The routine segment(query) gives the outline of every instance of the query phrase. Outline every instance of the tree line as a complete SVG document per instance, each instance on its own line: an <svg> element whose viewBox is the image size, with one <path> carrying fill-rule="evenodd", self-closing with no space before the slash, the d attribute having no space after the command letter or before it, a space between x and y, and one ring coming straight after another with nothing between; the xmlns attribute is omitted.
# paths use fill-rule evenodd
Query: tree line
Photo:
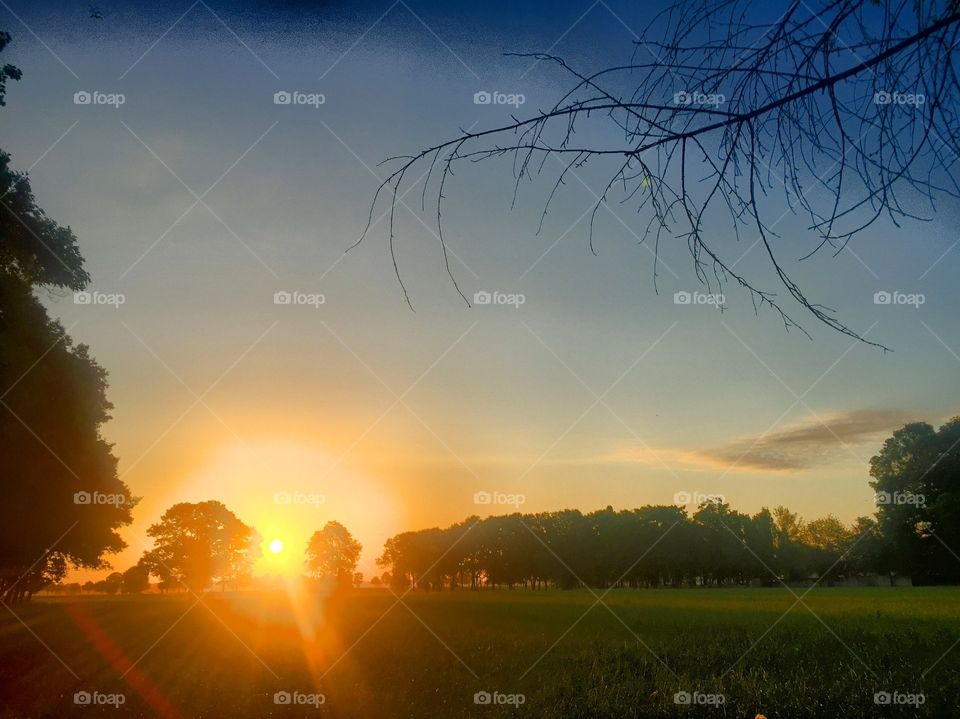
<svg viewBox="0 0 960 719"><path fill-rule="evenodd" d="M783 506L751 515L737 511L719 499L706 500L692 513L680 506L648 506L618 511L610 507L585 514L576 510L468 518L449 527L405 532L388 539L378 562L385 570L384 578L396 589L412 587L430 590L509 587L616 587L715 586L817 579L824 580L876 574L909 576L915 584L960 583L960 416L935 429L927 423L911 423L894 432L871 462L870 472L877 512L846 525L832 514L808 522Z"/></svg>
<svg viewBox="0 0 960 719"><path fill-rule="evenodd" d="M583 514L579 509L470 518L448 527L403 532L387 540L377 562L385 571L370 583L389 585L394 591L456 589L618 587L641 588L698 586L710 587L837 579L878 574L909 576L915 584L960 583L960 560L952 548L960 544L960 416L935 429L927 423L910 423L893 433L869 465L877 511L846 525L832 514L808 522L782 505L747 515L715 496L689 512L685 506L651 505L619 511L611 507ZM213 587L240 588L251 581L253 564L260 555L261 537L218 500L173 505L146 531L155 543L126 573L114 572L99 582L76 583L61 590L136 593L147 590L151 574L159 580L159 589L201 592ZM332 520L312 535L305 549L305 574L340 588L357 583L356 567L362 547L343 524Z"/></svg>

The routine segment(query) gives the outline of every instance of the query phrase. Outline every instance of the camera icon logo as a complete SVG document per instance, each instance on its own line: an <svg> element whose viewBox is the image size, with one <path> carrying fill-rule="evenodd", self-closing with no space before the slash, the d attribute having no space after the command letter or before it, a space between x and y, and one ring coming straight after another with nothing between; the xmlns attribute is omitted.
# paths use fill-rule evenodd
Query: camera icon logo
<svg viewBox="0 0 960 719"><path fill-rule="evenodd" d="M884 91L880 91L874 94L874 100L875 104L884 105L889 105L892 101L892 96L890 92Z"/></svg>
<svg viewBox="0 0 960 719"><path fill-rule="evenodd" d="M292 702L292 696L290 692L286 691L277 691L273 696L274 704L281 705L290 705Z"/></svg>
<svg viewBox="0 0 960 719"><path fill-rule="evenodd" d="M692 101L692 97L690 93L686 91L679 91L674 94L673 99L675 104L682 105L689 105Z"/></svg>
<svg viewBox="0 0 960 719"><path fill-rule="evenodd" d="M292 293L285 291L279 291L274 294L273 299L274 304L279 305L288 305L292 303Z"/></svg>
<svg viewBox="0 0 960 719"><path fill-rule="evenodd" d="M480 691L474 694L474 703L478 705L490 705L492 702L492 696L490 692L486 691Z"/></svg>
<svg viewBox="0 0 960 719"><path fill-rule="evenodd" d="M288 492L278 492L274 494L274 503L283 505L287 504L291 504L292 500L292 495Z"/></svg>
<svg viewBox="0 0 960 719"><path fill-rule="evenodd" d="M87 505L91 504L92 499L92 495L87 491L79 491L74 494L73 499L75 504L80 505Z"/></svg>
<svg viewBox="0 0 960 719"><path fill-rule="evenodd" d="M474 104L481 105L487 105L492 103L492 94L487 91L478 91L473 95Z"/></svg>
<svg viewBox="0 0 960 719"><path fill-rule="evenodd" d="M690 705L692 702L692 696L689 692L685 691L681 691L674 694L674 703L678 705Z"/></svg>
<svg viewBox="0 0 960 719"><path fill-rule="evenodd" d="M493 498L491 493L487 491L477 491L473 496L474 503L480 505L487 505L491 504Z"/></svg>
<svg viewBox="0 0 960 719"><path fill-rule="evenodd" d="M84 291L74 292L74 304L81 305L87 305L91 304L92 300L92 296L90 292Z"/></svg>
<svg viewBox="0 0 960 719"><path fill-rule="evenodd" d="M74 93L73 98L74 104L79 105L87 105L91 104L92 100L92 94L86 91L79 91Z"/></svg>
<svg viewBox="0 0 960 719"><path fill-rule="evenodd" d="M673 498L674 500L674 504L686 506L690 503L692 498L690 492L685 491L681 491L676 493Z"/></svg>
<svg viewBox="0 0 960 719"><path fill-rule="evenodd" d="M687 305L691 304L692 300L692 294L686 291L679 291L674 294L674 304L681 305Z"/></svg>
<svg viewBox="0 0 960 719"><path fill-rule="evenodd" d="M875 501L877 505L886 505L890 504L892 498L890 492L886 491L881 491L876 493L875 497Z"/></svg>
<svg viewBox="0 0 960 719"><path fill-rule="evenodd" d="M880 705L888 705L892 704L892 696L890 692L882 691L874 694L874 700L875 704Z"/></svg>
<svg viewBox="0 0 960 719"><path fill-rule="evenodd" d="M491 304L492 300L492 296L490 292L484 291L479 291L474 294L474 303L478 305L487 305Z"/></svg>
<svg viewBox="0 0 960 719"><path fill-rule="evenodd" d="M879 291L874 294L873 298L874 304L881 305L887 305L891 304L892 300L892 296L890 292L886 291Z"/></svg>
<svg viewBox="0 0 960 719"><path fill-rule="evenodd" d="M292 103L292 93L285 91L279 91L274 93L273 100L274 104L279 105L288 105Z"/></svg>
<svg viewBox="0 0 960 719"><path fill-rule="evenodd" d="M75 704L80 705L90 705L92 698L90 693L86 691L79 691L74 694L73 700Z"/></svg>

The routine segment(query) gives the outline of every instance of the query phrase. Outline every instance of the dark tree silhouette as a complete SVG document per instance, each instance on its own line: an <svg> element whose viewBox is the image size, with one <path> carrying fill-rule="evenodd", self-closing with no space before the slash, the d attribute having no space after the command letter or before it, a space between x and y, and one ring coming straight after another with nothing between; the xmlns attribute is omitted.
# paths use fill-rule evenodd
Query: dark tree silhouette
<svg viewBox="0 0 960 719"><path fill-rule="evenodd" d="M353 537L347 528L335 521L329 521L321 530L314 532L309 541L306 553L306 564L308 575L315 578L335 580L338 586L348 588L354 581L356 567L362 547Z"/></svg>
<svg viewBox="0 0 960 719"><path fill-rule="evenodd" d="M878 493L878 527L893 569L912 574L923 583L960 583L960 560L956 559L960 551L960 417L955 417L936 430L927 423L910 424L895 432L885 443L881 451L871 461L872 486Z"/></svg>
<svg viewBox="0 0 960 719"><path fill-rule="evenodd" d="M397 265L394 249L396 199L417 164L429 167L421 197L434 193L436 222L447 273L466 303L448 263L442 223L442 203L456 165L506 156L513 159L515 201L521 181L545 173L553 178L540 226L560 188L585 164L599 165L608 180L595 188L589 233L590 250L596 252L594 233L599 210L611 202L627 203L640 215L643 240L653 243L655 287L662 244L681 241L689 249L697 279L710 289L732 282L747 291L755 306L772 307L788 327L799 327L778 295L735 267L745 247L731 248L730 241L754 241L767 253L773 282L819 322L857 339L864 339L836 317L833 311L810 298L793 278L784 256L806 259L824 249L839 254L851 240L884 216L894 223L931 217L938 200L960 197L955 169L960 143L956 65L960 10L956 0L892 3L875 0L827 0L766 5L752 0L710 0L672 4L649 23L628 63L583 73L554 54L520 55L552 64L571 84L554 105L496 127L466 132L411 155L391 158L397 165L376 191L361 242L370 230L374 210L383 194L389 198L389 248L405 300L411 303ZM787 213L801 213L808 221L809 237L787 239L775 234L778 221Z"/></svg>
<svg viewBox="0 0 960 719"><path fill-rule="evenodd" d="M121 591L125 594L137 594L141 593L149 588L149 569L142 563L138 563L125 571L122 575Z"/></svg>
<svg viewBox="0 0 960 719"><path fill-rule="evenodd" d="M159 522L150 526L146 533L154 539L155 547L144 554L140 562L169 587L175 584L199 593L218 582L224 589L228 583L237 582L249 576L252 564L260 554L257 535L253 529L242 522L222 502L210 500L197 503L178 503L167 510Z"/></svg>
<svg viewBox="0 0 960 719"><path fill-rule="evenodd" d="M124 582L124 575L119 572L112 572L104 579L96 583L94 586L95 591L102 592L112 596L120 592Z"/></svg>
<svg viewBox="0 0 960 719"><path fill-rule="evenodd" d="M764 509L752 516L735 511L718 499L702 503L693 514L678 506L650 506L618 511L610 507L586 514L577 510L471 518L444 529L435 528L405 532L387 540L377 564L390 570L380 580L398 590L413 587L421 590L507 588L645 587L722 586L809 580L814 576L826 581L892 570L877 550L881 541L872 519L861 518L848 528L831 516L807 522L780 506L772 512Z"/></svg>
<svg viewBox="0 0 960 719"><path fill-rule="evenodd" d="M0 106L5 106L6 80L20 80L22 76L20 69L10 64L4 64L0 69ZM8 45L11 40L9 33L0 31L0 53Z"/></svg>
<svg viewBox="0 0 960 719"><path fill-rule="evenodd" d="M92 358L86 345L75 345L60 323L50 318L34 292L60 293L83 289L89 279L73 233L46 216L36 203L27 176L11 169L9 154L0 153L0 436L0 600L10 603L27 599L38 589L63 577L68 567L107 568L103 555L126 547L115 530L130 522L135 499L117 475L115 455L100 433L112 407L106 397L107 373ZM5 97L5 80L21 77L18 69L6 64L0 71L0 105ZM0 32L0 51L10 38Z"/></svg>

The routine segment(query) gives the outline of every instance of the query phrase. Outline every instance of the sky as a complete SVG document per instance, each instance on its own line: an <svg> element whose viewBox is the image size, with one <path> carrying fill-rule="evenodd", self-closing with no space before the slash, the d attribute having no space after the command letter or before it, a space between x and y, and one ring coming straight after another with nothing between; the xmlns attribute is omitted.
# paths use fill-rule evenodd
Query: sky
<svg viewBox="0 0 960 719"><path fill-rule="evenodd" d="M831 512L847 522L874 510L867 463L892 430L911 420L938 423L955 414L960 342L954 278L960 265L956 208L946 207L933 221L897 227L881 220L836 257L824 252L799 264L812 242L803 219L787 214L778 225L778 247L809 296L837 310L845 324L894 350L886 353L831 330L787 304L811 335L792 330L734 286L725 287L726 310L674 303L674 293L701 291L683 240L662 245L656 289L651 246L639 242L646 219L625 203L599 213L591 254L586 217L603 174L589 167L563 187L539 233L538 223L555 175L522 185L512 210L512 166L509 158L462 166L445 190L444 227L454 275L468 298L481 291L522 296L516 303L466 306L445 272L433 206L422 209L418 182L396 211L396 257L414 309L407 306L391 265L385 203L374 207L372 232L358 245L386 159L553 104L569 83L554 67L504 53L550 51L592 70L628 59L651 10L628 2L450 4L414 2L104 3L94 19L87 2L0 2L0 25L15 38L3 58L24 70L0 115L0 144L29 175L39 203L53 219L75 230L97 297L122 296L122 304L77 304L73 295L43 295L46 306L109 372L113 417L103 432L115 446L121 477L141 500L123 536L130 547L110 561L122 571L148 547L146 529L174 502L220 499L262 534L298 549L258 563L259 573L292 571L310 534L332 518L344 523L364 545L360 569L371 576L385 538L408 529L450 524L473 514L637 506L717 493L743 512L783 504L811 519ZM777 288L754 238L736 239L718 223L712 235L761 286ZM521 107L474 104L478 91L524 95ZM877 291L923 294L921 306L874 304ZM75 104L77 92L123 94L123 105ZM323 104L275 105L277 91L323 96ZM300 303L276 304L275 293L297 293ZM494 503L477 503L477 493L493 493Z"/></svg>

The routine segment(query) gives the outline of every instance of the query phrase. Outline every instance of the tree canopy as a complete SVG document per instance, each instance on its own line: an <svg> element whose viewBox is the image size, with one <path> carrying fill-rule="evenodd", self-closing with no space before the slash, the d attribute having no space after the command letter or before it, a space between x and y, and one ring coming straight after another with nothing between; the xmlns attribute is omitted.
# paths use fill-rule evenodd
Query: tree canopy
<svg viewBox="0 0 960 719"><path fill-rule="evenodd" d="M702 503L692 514L678 506L648 506L618 511L610 507L585 514L576 510L471 518L447 528L405 532L389 539L377 564L389 570L392 584L398 588L413 586L426 589L513 586L573 588L579 586L602 587L717 586L748 583L756 579L769 583L874 571L876 567L840 561L859 538L854 527L844 527L834 517L805 522L781 506L772 513L765 509L752 516L738 512L722 501L712 500Z"/></svg>
<svg viewBox="0 0 960 719"><path fill-rule="evenodd" d="M893 433L885 442L881 450L871 461L872 487L877 491L879 527L887 541L890 564L899 571L913 574L927 583L960 582L960 425L960 417L955 417L937 429L926 423L911 423Z"/></svg>
<svg viewBox="0 0 960 719"><path fill-rule="evenodd" d="M58 321L51 318L35 293L59 293L83 289L89 280L73 231L48 218L37 204L26 175L11 169L9 155L0 149L0 429L4 452L0 452L0 548L0 599L9 602L24 600L47 583L61 579L69 566L105 569L104 555L126 547L116 530L129 523L136 500L117 474L117 460L101 432L112 406L107 398L107 374L84 344L76 344ZM5 80L21 78L18 69L6 64L0 71L0 105L4 104ZM0 51L10 38L0 32Z"/></svg>
<svg viewBox="0 0 960 719"><path fill-rule="evenodd" d="M320 530L314 532L309 541L306 552L306 565L308 576L320 579L333 579L340 587L349 587L353 583L355 570L362 547L353 537L347 528L337 521L330 521Z"/></svg>
<svg viewBox="0 0 960 719"><path fill-rule="evenodd" d="M248 577L253 563L260 555L259 538L255 531L240 520L222 502L211 500L197 503L178 503L169 508L158 522L148 528L147 533L154 541L155 547L144 554L141 561L151 573L168 584L181 585L194 592L201 592L215 584L235 583Z"/></svg>

